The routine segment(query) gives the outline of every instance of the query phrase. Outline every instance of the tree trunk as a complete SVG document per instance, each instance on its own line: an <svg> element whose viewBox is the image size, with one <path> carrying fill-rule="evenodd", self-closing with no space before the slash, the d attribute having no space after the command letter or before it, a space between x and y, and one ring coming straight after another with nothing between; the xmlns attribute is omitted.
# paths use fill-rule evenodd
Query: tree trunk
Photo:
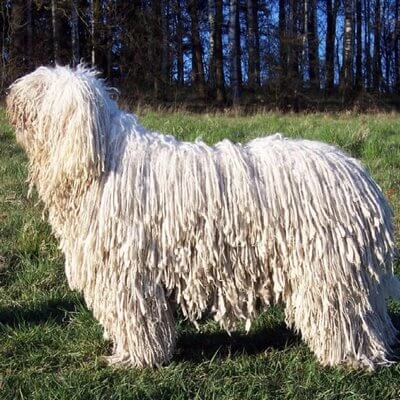
<svg viewBox="0 0 400 400"><path fill-rule="evenodd" d="M176 14L176 20L177 26L176 30L177 44L176 43L177 49L176 48L177 55L177 79L178 85L183 86L184 82L184 71L183 48L183 37L184 31L182 19L182 9L181 0L176 0L176 5L177 9Z"/></svg>
<svg viewBox="0 0 400 400"><path fill-rule="evenodd" d="M302 26L303 30L302 57L301 61L302 68L303 66L301 75L304 76L305 69L306 67L307 71L311 83L311 68L309 52L310 50L309 24L308 22L310 13L309 9L310 5L310 0L303 0L303 22Z"/></svg>
<svg viewBox="0 0 400 400"><path fill-rule="evenodd" d="M1 21L1 43L0 52L1 50L0 68L1 74L0 79L0 89L3 89L6 85L6 76L7 72L6 63L6 58L5 56L8 51L6 43L7 43L7 35L9 24L9 20L6 15L7 11L6 10L6 6L4 2L0 3Z"/></svg>
<svg viewBox="0 0 400 400"><path fill-rule="evenodd" d="M255 82L257 86L261 86L261 64L260 47L260 43L259 20L258 16L259 6L259 0L253 0L254 4L253 6L254 14L254 22L255 30L254 28L255 44L255 78L256 78Z"/></svg>
<svg viewBox="0 0 400 400"><path fill-rule="evenodd" d="M279 74L281 95L283 95L285 90L287 77L287 50L286 27L286 4L285 0L279 0L279 50L280 48L279 55Z"/></svg>
<svg viewBox="0 0 400 400"><path fill-rule="evenodd" d="M32 0L27 0L26 5L27 25L26 24L27 32L27 52L26 50L27 58L27 63L30 69L31 68L33 67L33 33L32 12Z"/></svg>
<svg viewBox="0 0 400 400"><path fill-rule="evenodd" d="M251 90L254 90L260 83L260 65L259 44L258 21L258 5L257 0L247 0L247 33L248 55L248 85Z"/></svg>
<svg viewBox="0 0 400 400"><path fill-rule="evenodd" d="M364 67L365 73L365 85L368 90L371 86L371 70L372 72L371 63L371 50L370 35L371 31L370 26L370 0L364 0L365 20L365 33L364 37L365 45L364 44L365 52L365 69Z"/></svg>
<svg viewBox="0 0 400 400"><path fill-rule="evenodd" d="M361 0L356 0L356 9L357 31L356 56L356 72L355 83L357 90L361 90L363 85L362 68L362 4Z"/></svg>
<svg viewBox="0 0 400 400"><path fill-rule="evenodd" d="M391 85L391 81L390 72L392 68L392 58L393 54L392 51L391 44L388 39L385 42L385 90L386 92L390 92Z"/></svg>
<svg viewBox="0 0 400 400"><path fill-rule="evenodd" d="M189 7L189 11L191 19L191 26L192 48L192 79L195 89L198 93L200 97L205 98L206 94L203 63L202 54L202 49L199 31L198 16L198 0L190 0Z"/></svg>
<svg viewBox="0 0 400 400"><path fill-rule="evenodd" d="M394 60L392 34L391 27L388 23L391 17L391 9L392 5L388 0L384 0L384 6L382 20L383 29L384 33L382 33L385 56L385 91L390 93L392 86L392 80L391 71L394 70ZM394 27L395 30L395 24Z"/></svg>
<svg viewBox="0 0 400 400"><path fill-rule="evenodd" d="M169 84L169 76L170 78L169 69L169 41L170 37L169 32L169 3L165 0L161 0L161 17L162 39L161 76L162 86Z"/></svg>
<svg viewBox="0 0 400 400"><path fill-rule="evenodd" d="M299 12L298 8L300 4L297 0L289 0L289 16L288 14L289 30L288 63L289 75L289 79L291 87L296 93L299 80L299 49L300 51L298 32Z"/></svg>
<svg viewBox="0 0 400 400"><path fill-rule="evenodd" d="M317 8L316 0L311 0L309 10L308 25L307 29L308 33L308 41L309 49L308 53L309 73L311 85L316 89L319 89L320 84L319 79L319 63L318 48L317 17L317 13L316 6Z"/></svg>
<svg viewBox="0 0 400 400"><path fill-rule="evenodd" d="M104 56L104 52L102 46L102 23L103 17L102 13L101 0L90 0L90 14L91 18L90 22L91 42L91 64L97 68L105 70Z"/></svg>
<svg viewBox="0 0 400 400"><path fill-rule="evenodd" d="M52 24L52 28L53 50L53 60L54 64L58 64L60 63L59 54L59 34L57 6L56 4L57 0L51 0L51 6Z"/></svg>
<svg viewBox="0 0 400 400"><path fill-rule="evenodd" d="M335 56L335 65L334 69L339 72L338 76L339 80L338 83L339 89L342 85L342 76L341 72L340 55L340 45L339 40L336 41L336 49L334 54Z"/></svg>
<svg viewBox="0 0 400 400"><path fill-rule="evenodd" d="M208 10L209 32L209 55L208 76L208 80L209 86L212 92L214 92L215 88L216 71L215 48L216 25L215 20L216 9L215 0L208 0Z"/></svg>
<svg viewBox="0 0 400 400"><path fill-rule="evenodd" d="M75 67L79 62L80 55L79 54L79 36L78 13L78 0L72 0L71 17L71 35L72 57L72 65Z"/></svg>
<svg viewBox="0 0 400 400"><path fill-rule="evenodd" d="M351 91L352 87L352 61L353 57L352 48L353 26L353 0L345 0L345 19L344 24L343 47L343 63L342 70L341 87L342 91L347 94Z"/></svg>
<svg viewBox="0 0 400 400"><path fill-rule="evenodd" d="M149 51L149 60L152 64L151 66L152 70L153 88L154 97L159 98L162 92L162 81L161 77L162 61L162 40L163 42L161 22L162 18L161 16L162 12L162 0L152 0L152 11L153 17L150 35L152 42Z"/></svg>
<svg viewBox="0 0 400 400"><path fill-rule="evenodd" d="M4 7L5 6L4 2L1 2L0 5L0 53L1 73L2 77L3 75L5 66L4 63L4 57L6 49L5 46L5 41L6 23ZM1 80L0 87L0 91L2 88L2 82Z"/></svg>
<svg viewBox="0 0 400 400"><path fill-rule="evenodd" d="M106 59L107 65L107 77L112 80L113 74L113 57L114 35L114 30L116 14L114 7L114 0L108 0L107 7L107 61Z"/></svg>
<svg viewBox="0 0 400 400"><path fill-rule="evenodd" d="M216 98L217 102L221 103L225 101L225 91L224 87L225 85L224 81L223 60L222 34L223 16L223 0L215 0L215 6L216 10L215 17L215 38L214 42L215 46L215 76Z"/></svg>
<svg viewBox="0 0 400 400"><path fill-rule="evenodd" d="M374 44L373 67L373 89L377 91L381 90L380 89L381 77L381 48L380 44L381 34L381 5L380 0L375 0L374 31Z"/></svg>
<svg viewBox="0 0 400 400"><path fill-rule="evenodd" d="M230 0L230 11L229 34L230 65L231 67L230 75L232 94L232 101L234 107L238 106L240 102L241 92L241 65L240 42L240 31L239 8L238 0Z"/></svg>
<svg viewBox="0 0 400 400"><path fill-rule="evenodd" d="M399 9L399 5L400 1L396 0L395 3L395 21L394 44L394 77L395 91L398 92L400 91L400 71L399 48L399 40L400 30Z"/></svg>
<svg viewBox="0 0 400 400"><path fill-rule="evenodd" d="M90 52L91 56L91 62L92 66L95 66L96 60L96 50L95 29L96 31L95 22L95 6L94 1L96 0L89 0L89 5L90 25L90 34L91 48Z"/></svg>
<svg viewBox="0 0 400 400"><path fill-rule="evenodd" d="M11 80L13 80L18 76L25 72L25 45L26 35L25 24L26 22L24 2L23 0L14 0L11 8L10 31L10 45L9 49L10 53L10 59L8 63L10 68L9 73Z"/></svg>
<svg viewBox="0 0 400 400"><path fill-rule="evenodd" d="M327 23L326 46L326 90L328 94L332 93L334 86L334 67L335 59L334 61L335 45L336 19L336 16L334 12L333 1L335 0L327 0Z"/></svg>

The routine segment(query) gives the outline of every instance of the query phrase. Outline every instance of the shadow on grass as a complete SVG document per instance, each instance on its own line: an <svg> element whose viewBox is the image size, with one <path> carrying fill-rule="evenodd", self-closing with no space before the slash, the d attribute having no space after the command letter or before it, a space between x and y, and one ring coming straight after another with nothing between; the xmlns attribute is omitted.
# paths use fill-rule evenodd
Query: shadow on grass
<svg viewBox="0 0 400 400"><path fill-rule="evenodd" d="M301 342L301 337L286 327L286 325L282 322L273 327L264 327L248 334L240 333L232 333L230 337L227 332L199 333L182 333L178 339L177 352L174 358L175 361L189 361L200 362L215 359L224 359L231 356L237 356L242 354L251 355L261 354L269 349L280 350L297 345ZM393 353L389 356L393 361L400 362L400 334L398 336L399 343L393 346ZM391 320L396 328L400 332L400 314L396 313L390 313Z"/></svg>
<svg viewBox="0 0 400 400"><path fill-rule="evenodd" d="M269 349L280 350L299 344L301 340L300 336L295 334L292 330L288 329L282 321L271 327L262 327L247 334L239 332L234 332L230 335L224 331L210 332L181 332L179 336L174 361L181 361L202 362L215 359L223 359L233 356L261 354ZM82 304L78 297L72 298L64 299L53 299L27 307L21 306L0 308L0 325L6 325L12 327L18 327L22 325L38 325L51 322L66 326L72 318L72 314L81 309ZM389 313L392 321L396 328L400 330L400 313ZM394 360L399 361L400 347L396 346L393 353Z"/></svg>
<svg viewBox="0 0 400 400"><path fill-rule="evenodd" d="M80 300L68 299L62 300L58 299L54 299L28 307L20 306L5 308L0 308L0 325L7 325L13 327L17 327L22 324L29 325L39 325L50 321L58 324L65 325L69 322L72 316L71 313L76 311L81 305Z"/></svg>
<svg viewBox="0 0 400 400"><path fill-rule="evenodd" d="M242 354L252 355L264 352L270 348L280 350L299 342L300 338L287 328L284 323L279 323L273 327L262 327L248 334L237 332L233 332L230 337L224 330L210 333L194 332L180 332L174 361L186 361L199 362L212 359L216 357L220 359ZM82 305L79 299L68 298L70 299L55 299L27 306L20 305L14 307L0 308L0 326L5 325L16 329L22 325L40 325L50 322L62 325L67 325L71 319L73 313L81 309Z"/></svg>
<svg viewBox="0 0 400 400"><path fill-rule="evenodd" d="M225 331L208 333L181 333L178 340L177 347L177 351L174 360L179 361L193 361L197 362L201 361L210 360L215 358L222 359L232 356L244 354L249 355L254 355L262 353L271 348L277 350L283 350L284 348L298 344L302 339L292 331L288 329L284 323L280 323L273 327L264 327L248 334L233 332L230 337Z"/></svg>

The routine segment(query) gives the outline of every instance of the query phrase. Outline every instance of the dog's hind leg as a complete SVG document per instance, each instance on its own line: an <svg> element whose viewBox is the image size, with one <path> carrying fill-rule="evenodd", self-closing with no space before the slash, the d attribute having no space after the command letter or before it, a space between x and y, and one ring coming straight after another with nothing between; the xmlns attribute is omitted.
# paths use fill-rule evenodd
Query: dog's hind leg
<svg viewBox="0 0 400 400"><path fill-rule="evenodd" d="M396 331L389 317L385 300L388 286L396 284L396 278L389 275L375 276L367 268L347 262L342 257L342 262L327 264L323 257L313 265L301 267L296 278L291 280L292 293L286 301L286 319L287 323L301 333L302 337L323 365L333 365L344 364L354 367L360 367L372 369L378 365L388 363L391 353L391 347L396 341Z"/></svg>

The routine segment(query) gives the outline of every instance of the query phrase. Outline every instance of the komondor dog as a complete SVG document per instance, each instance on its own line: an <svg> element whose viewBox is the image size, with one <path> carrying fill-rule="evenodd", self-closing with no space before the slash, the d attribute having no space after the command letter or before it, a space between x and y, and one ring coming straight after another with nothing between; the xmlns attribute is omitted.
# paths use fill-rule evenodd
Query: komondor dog
<svg viewBox="0 0 400 400"><path fill-rule="evenodd" d="M360 163L333 146L306 140L290 140L277 135L257 139L244 144L235 144L226 139L211 147L202 142L181 142L173 137L145 130L134 115L120 110L95 71L80 66L75 70L64 67L48 68L42 67L11 85L7 103L8 115L29 158L29 177L45 206L51 226L65 256L66 275L71 288L82 292L87 304L104 329L104 335L113 342L113 352L108 361L139 367L160 365L169 361L173 355L176 339L174 308L179 305L184 316L194 322L207 313L212 315L225 330L231 330L241 321L248 330L259 312L273 304L284 304L286 323L301 335L323 365L343 364L369 368L389 363L397 332L389 317L385 300L399 294L399 284L393 273L395 250L391 210L380 189Z"/></svg>

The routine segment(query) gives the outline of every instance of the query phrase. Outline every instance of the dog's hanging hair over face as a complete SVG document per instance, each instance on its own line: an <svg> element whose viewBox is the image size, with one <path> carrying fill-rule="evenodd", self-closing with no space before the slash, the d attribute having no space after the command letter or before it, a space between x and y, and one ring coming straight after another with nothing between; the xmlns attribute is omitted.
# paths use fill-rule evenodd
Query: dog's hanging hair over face
<svg viewBox="0 0 400 400"><path fill-rule="evenodd" d="M110 98L107 90L101 81L96 78L97 72L80 65L76 71L62 67L50 68L42 67L14 83L10 88L10 93L7 99L7 111L11 121L16 127L18 141L23 145L30 157L30 180L36 185L42 199L47 204L55 199L55 194L64 191L68 193L70 190L79 191L92 180L98 178L104 170L105 156L105 134L110 128L110 117L116 105ZM82 182L81 188L76 187L77 182Z"/></svg>

